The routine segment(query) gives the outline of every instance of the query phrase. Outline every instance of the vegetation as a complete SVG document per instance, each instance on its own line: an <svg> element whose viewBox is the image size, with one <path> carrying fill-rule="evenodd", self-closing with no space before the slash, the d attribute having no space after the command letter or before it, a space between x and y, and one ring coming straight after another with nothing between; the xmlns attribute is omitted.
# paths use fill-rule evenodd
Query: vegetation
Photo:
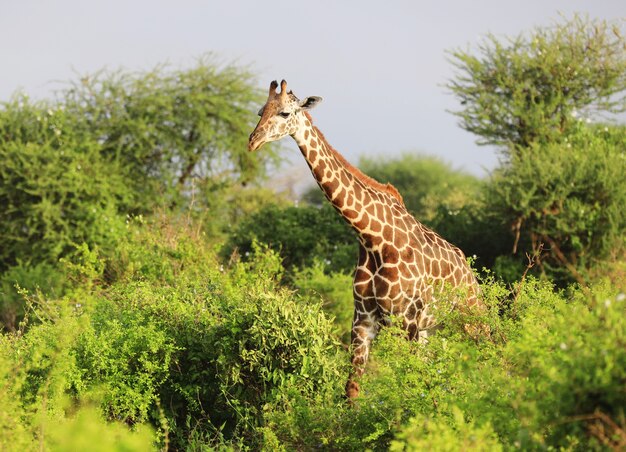
<svg viewBox="0 0 626 452"><path fill-rule="evenodd" d="M254 448L281 446L289 449L323 446L342 449L399 447L401 443L433 447L467 443L478 447L558 447L588 449L624 442L623 382L626 377L626 301L623 293L603 282L584 290L557 291L550 283L527 279L512 290L492 279L482 282L489 311L480 319L469 319L453 311L445 320L445 329L427 344L406 341L400 328L386 328L376 341L369 373L361 381L364 394L353 408L346 405L341 395L348 370L348 352L339 343L318 296L295 293L279 286L282 269L277 254L257 246L251 261L224 268L199 234L166 218L151 223L132 222L113 262L117 270L115 283L102 287L102 257L87 249L71 270L84 281L63 299L52 299L33 294L28 297L31 314L16 335L5 335L1 344L3 387L3 437L7 444L56 444L58 433L52 426L57 419L78 435L87 435L90 430L125 432L119 422L132 427L133 432L120 433L119 441L139 442L151 437L154 444L174 448L225 445ZM463 331L466 322L487 322L493 334L476 341ZM328 278L322 271L309 277Z"/></svg>
<svg viewBox="0 0 626 452"><path fill-rule="evenodd" d="M224 250L225 255L239 254L245 256L250 254L255 240L268 244L272 249L280 253L283 258L283 264L290 273L297 268L311 267L319 259L324 259L324 266L330 271L352 271L358 254L357 242L352 232L344 221L329 204L325 204L320 207L308 206L281 206L274 204L268 204L240 222L232 234Z"/></svg>
<svg viewBox="0 0 626 452"><path fill-rule="evenodd" d="M278 153L246 153L245 144L259 97L248 71L202 60L185 72L161 67L147 74L101 73L69 85L56 101L33 102L21 95L0 107L0 305L0 449L203 450L387 450L605 450L626 448L626 258L624 126L585 117L588 106L616 111L623 107L623 38L608 24L577 18L503 43L490 36L477 58L463 51L452 54L464 75L450 85L462 102L462 126L500 147L504 160L489 179L479 180L433 158L406 155L395 160L361 162L366 172L398 186L413 213L476 258L486 311L477 316L451 309L452 300L440 299L443 329L425 343L409 342L397 324L383 329L377 338L358 398L351 406L342 398L349 369L348 333L352 315L351 269L356 256L356 240L330 206L289 202L260 187L264 171ZM466 334L467 325L488 325L490 333L476 337Z"/></svg>
<svg viewBox="0 0 626 452"><path fill-rule="evenodd" d="M246 71L233 67L218 68L207 59L201 59L195 68L185 71L162 68L144 74L102 73L73 84L55 101L32 102L24 95L4 104L0 112L0 202L4 209L0 220L0 283L5 295L0 302L5 327L14 329L22 315L20 298L13 289L16 280L25 288L39 287L50 294L63 295L63 275L58 273L59 259L69 257L82 242L108 250L116 249L128 217L165 209L176 212L187 206L190 217L197 217L209 211L217 216L205 224L212 236L219 238L240 217L269 198L265 190L254 190L252 182L262 175L268 160L277 156L272 149L261 155L246 152L247 134L254 122L253 106L262 98L252 87L252 78Z"/></svg>
<svg viewBox="0 0 626 452"><path fill-rule="evenodd" d="M511 247L514 253L540 254L539 269L562 282L573 281L586 282L598 266L613 265L623 259L625 248L626 217L621 208L626 191L624 177L624 126L592 121L626 110L626 48L620 25L576 16L569 21L521 35L504 43L491 35L478 47L478 55L459 50L452 52L452 60L458 70L457 76L448 85L463 107L458 113L461 127L478 135L479 143L499 145L503 161L488 189L486 208L495 210L515 234Z"/></svg>
<svg viewBox="0 0 626 452"><path fill-rule="evenodd" d="M489 35L478 47L478 56L463 50L451 51L452 61L459 72L448 86L459 99L463 109L456 113L463 128L479 136L479 143L501 145L504 155L509 155L522 148L527 148L533 144L544 144L564 141L578 126L579 118L601 112L617 113L626 110L626 52L620 24L576 16L570 20L552 27L539 28L503 42L493 35Z"/></svg>

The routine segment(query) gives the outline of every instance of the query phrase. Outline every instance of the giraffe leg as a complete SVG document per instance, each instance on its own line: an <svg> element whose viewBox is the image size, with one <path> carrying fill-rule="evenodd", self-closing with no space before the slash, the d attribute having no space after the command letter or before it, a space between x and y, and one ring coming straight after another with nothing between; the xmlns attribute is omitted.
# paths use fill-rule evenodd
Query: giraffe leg
<svg viewBox="0 0 626 452"><path fill-rule="evenodd" d="M359 393L359 386L355 379L361 376L364 372L370 349L371 343L374 338L378 333L379 327L377 320L368 315L362 315L355 311L355 316L353 321L352 336L352 363L353 369L346 385L346 396L350 399L357 397Z"/></svg>

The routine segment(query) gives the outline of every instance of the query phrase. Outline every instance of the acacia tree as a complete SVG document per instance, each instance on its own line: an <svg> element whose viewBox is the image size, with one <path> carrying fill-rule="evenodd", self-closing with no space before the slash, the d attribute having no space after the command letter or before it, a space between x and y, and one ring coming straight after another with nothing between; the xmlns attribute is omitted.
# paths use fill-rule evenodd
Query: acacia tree
<svg viewBox="0 0 626 452"><path fill-rule="evenodd" d="M504 42L491 35L479 46L477 56L461 50L452 52L452 60L458 71L448 86L460 101L462 108L455 113L460 119L460 126L477 135L479 143L496 145L502 154L502 165L494 173L488 188L486 209L496 212L509 224L513 232L511 243L514 254L545 252L539 260L540 268L565 282L574 278L583 283L597 264L622 259L625 247L626 215L622 207L626 201L626 166L623 155L626 144L625 128L616 123L601 123L606 117L626 110L626 45L619 25L576 16L565 23L535 30Z"/></svg>
<svg viewBox="0 0 626 452"><path fill-rule="evenodd" d="M451 51L451 61L458 71L447 86L461 102L462 109L454 113L459 117L461 127L479 136L478 144L498 144L507 156L519 146L527 147L534 143L561 141L570 133L580 117L601 113L618 113L626 110L626 48L620 25L575 16L570 21L550 27L537 28L533 32L502 41L491 34L478 47L476 55L464 50Z"/></svg>
<svg viewBox="0 0 626 452"><path fill-rule="evenodd" d="M17 96L0 106L0 325L15 326L23 300L15 291L15 284L28 289L39 287L49 294L54 287L58 296L64 283L59 258L68 257L82 244L98 248L104 253L115 251L117 239L126 232L125 223L128 214L149 213L162 208L186 206L187 210L196 209L209 218L207 231L222 233L234 216L255 208L266 193L241 189L242 185L259 179L268 160L276 155L271 146L267 153L247 152L247 137L255 122L254 112L263 95L254 87L252 75L244 69L233 66L221 66L204 57L191 69L177 70L161 67L147 73L103 72L84 77L59 93L57 99L33 102L26 96Z"/></svg>
<svg viewBox="0 0 626 452"><path fill-rule="evenodd" d="M141 211L143 206L151 207L152 203L175 203L191 190L192 181L208 193L233 183L248 183L258 178L264 171L266 164L277 157L274 146L264 153L248 153L247 148L248 134L255 120L254 112L263 97L254 87L254 76L245 69L233 65L222 67L206 55L191 69L171 69L164 65L146 73L135 74L127 72L101 72L83 77L62 92L62 104L77 120L77 127L86 129L101 144L101 154L128 176L128 180L139 198L132 209Z"/></svg>

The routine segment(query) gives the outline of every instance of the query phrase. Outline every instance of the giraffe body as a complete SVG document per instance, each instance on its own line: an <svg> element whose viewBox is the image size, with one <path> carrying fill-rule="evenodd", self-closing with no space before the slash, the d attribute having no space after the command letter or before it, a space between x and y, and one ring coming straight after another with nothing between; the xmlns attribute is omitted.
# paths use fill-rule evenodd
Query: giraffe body
<svg viewBox="0 0 626 452"><path fill-rule="evenodd" d="M352 332L352 362L355 376L363 374L372 341L381 326L387 323L391 315L400 316L409 339L425 336L437 323L431 309L438 291L448 287L461 290L464 299L458 301L468 307L479 304L477 283L462 251L419 222L408 212L398 191L389 184L381 184L370 178L351 165L330 146L320 131L312 123L308 110L322 99L312 96L300 102L293 93L286 91L286 82L282 81L280 94L276 92L277 83L272 81L268 101L259 113L261 118L249 141L249 150L257 150L262 144L290 135L294 138L307 162L316 181L331 204L356 232L359 240L359 256L354 278L353 288L355 309ZM358 385L351 376L346 389L348 397L358 396Z"/></svg>

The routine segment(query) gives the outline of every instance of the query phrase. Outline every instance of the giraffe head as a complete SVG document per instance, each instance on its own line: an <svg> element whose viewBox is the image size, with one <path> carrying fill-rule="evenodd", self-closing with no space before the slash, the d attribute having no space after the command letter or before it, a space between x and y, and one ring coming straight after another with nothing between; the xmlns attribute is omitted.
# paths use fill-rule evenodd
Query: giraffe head
<svg viewBox="0 0 626 452"><path fill-rule="evenodd" d="M283 79L280 85L281 91L277 93L278 82L272 81L270 85L268 100L258 113L261 118L255 129L249 137L248 150L253 151L261 147L265 143L278 140L287 135L294 135L305 119L304 111L311 109L319 103L322 99L316 96L308 97L301 101L291 91L287 92L287 83Z"/></svg>

